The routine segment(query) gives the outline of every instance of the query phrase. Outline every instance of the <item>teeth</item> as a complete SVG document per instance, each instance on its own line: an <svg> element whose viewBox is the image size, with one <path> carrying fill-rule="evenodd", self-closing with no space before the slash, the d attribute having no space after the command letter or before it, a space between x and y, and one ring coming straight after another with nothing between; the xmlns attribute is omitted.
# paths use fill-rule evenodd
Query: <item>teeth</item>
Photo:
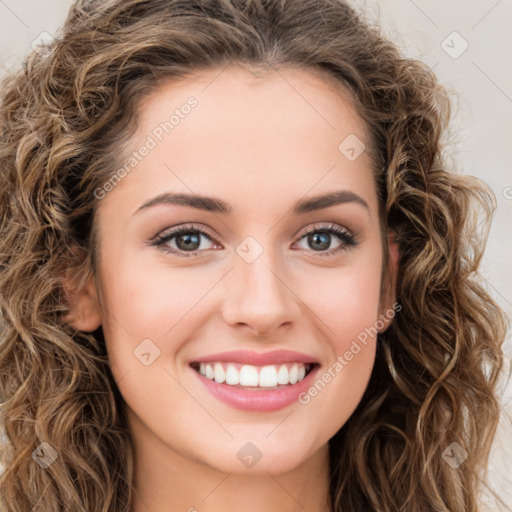
<svg viewBox="0 0 512 512"><path fill-rule="evenodd" d="M260 370L259 379L258 383L260 387L272 387L277 385L277 371L275 366L270 365L264 367Z"/></svg>
<svg viewBox="0 0 512 512"><path fill-rule="evenodd" d="M288 376L289 374L287 367L285 365L281 365L277 373L277 380L278 384L288 384L289 382Z"/></svg>
<svg viewBox="0 0 512 512"><path fill-rule="evenodd" d="M215 363L214 368L214 378L217 383L223 383L225 380L225 372L221 364L219 363Z"/></svg>
<svg viewBox="0 0 512 512"><path fill-rule="evenodd" d="M307 371L312 366L301 363L292 363L277 365L269 365L261 367L250 365L243 365L235 363L229 363L211 362L211 363L199 363L199 373L209 379L219 383L236 386L271 388L280 385L294 384L304 379Z"/></svg>
<svg viewBox="0 0 512 512"><path fill-rule="evenodd" d="M239 377L241 387L242 386L258 386L258 372L255 366L248 365L244 365L240 370Z"/></svg>
<svg viewBox="0 0 512 512"><path fill-rule="evenodd" d="M289 373L289 379L291 384L295 384L297 382L298 376L298 367L295 363L290 370Z"/></svg>
<svg viewBox="0 0 512 512"><path fill-rule="evenodd" d="M238 370L232 364L228 364L227 366L226 375L226 384L231 385L238 385L239 383L239 379L240 379Z"/></svg>

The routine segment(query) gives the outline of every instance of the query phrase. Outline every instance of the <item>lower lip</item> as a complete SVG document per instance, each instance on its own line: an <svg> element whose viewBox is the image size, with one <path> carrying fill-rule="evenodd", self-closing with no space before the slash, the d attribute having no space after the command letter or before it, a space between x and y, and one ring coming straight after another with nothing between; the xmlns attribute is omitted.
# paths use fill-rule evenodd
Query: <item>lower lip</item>
<svg viewBox="0 0 512 512"><path fill-rule="evenodd" d="M207 378L192 368L191 369L212 395L221 401L237 409L248 411L274 411L279 410L290 405L298 400L298 396L309 388L320 366L316 365L301 382L291 385L289 384L277 389L267 389L263 388L251 389L245 389L225 384L221 384Z"/></svg>

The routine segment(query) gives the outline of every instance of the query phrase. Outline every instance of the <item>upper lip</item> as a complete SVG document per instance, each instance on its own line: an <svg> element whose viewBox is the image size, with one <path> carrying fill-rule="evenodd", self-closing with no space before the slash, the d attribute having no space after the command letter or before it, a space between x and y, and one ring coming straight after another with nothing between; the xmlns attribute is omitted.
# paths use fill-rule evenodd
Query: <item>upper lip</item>
<svg viewBox="0 0 512 512"><path fill-rule="evenodd" d="M232 362L257 366L297 362L318 364L318 361L313 357L306 354L288 350L279 350L262 353L248 350L234 350L220 353L212 354L195 359L191 362L195 363L208 362Z"/></svg>

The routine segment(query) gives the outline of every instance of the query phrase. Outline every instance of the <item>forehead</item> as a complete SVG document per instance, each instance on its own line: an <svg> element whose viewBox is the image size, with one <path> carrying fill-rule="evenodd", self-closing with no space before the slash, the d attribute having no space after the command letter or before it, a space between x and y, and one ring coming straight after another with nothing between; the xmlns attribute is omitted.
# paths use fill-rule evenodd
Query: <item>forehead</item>
<svg viewBox="0 0 512 512"><path fill-rule="evenodd" d="M125 160L151 140L151 148L135 165L134 169L118 186L119 191L131 186L139 203L151 196L168 190L216 196L236 196L240 206L249 205L252 201L280 197L283 202L311 193L317 194L333 188L348 188L359 194L373 185L372 161L364 146L369 147L366 125L357 113L348 94L323 77L318 71L289 68L252 71L242 67L231 66L197 72L186 77L163 83L138 103L138 130L128 142Z"/></svg>
<svg viewBox="0 0 512 512"><path fill-rule="evenodd" d="M182 77L166 80L141 99L138 105L138 116L142 125L138 135L144 136L150 127L168 119L172 112L179 109L192 96L197 99L200 108L194 109L194 118L199 118L203 122L214 120L217 124L216 137L228 131L238 116L239 125L249 129L249 121L258 121L251 133L268 129L270 125L276 127L275 121L281 120L281 124L297 121L297 129L301 123L310 129L315 127L322 132L343 130L349 127L358 133L368 143L365 123L358 114L354 105L354 99L345 87L326 71L316 68L301 69L293 67L262 69L235 63L223 68L213 68L192 72Z"/></svg>

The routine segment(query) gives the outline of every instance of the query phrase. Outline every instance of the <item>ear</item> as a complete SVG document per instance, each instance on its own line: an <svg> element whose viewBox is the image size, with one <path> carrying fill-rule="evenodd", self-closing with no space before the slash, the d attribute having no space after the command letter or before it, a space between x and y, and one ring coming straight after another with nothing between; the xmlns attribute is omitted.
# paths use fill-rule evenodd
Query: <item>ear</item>
<svg viewBox="0 0 512 512"><path fill-rule="evenodd" d="M379 333L383 333L389 328L396 313L402 309L401 305L396 305L396 292L399 256L399 248L397 242L396 244L394 233L388 231L388 257L389 267L383 270L388 273L388 275L384 282L385 284L385 288L381 303L381 309L379 319L379 325L385 324L382 328L379 328Z"/></svg>
<svg viewBox="0 0 512 512"><path fill-rule="evenodd" d="M91 272L90 277L82 288L78 290L74 288L69 279L65 278L63 282L63 288L67 298L70 308L69 314L64 315L63 320L77 330L85 332L93 332L101 325L102 317L94 276Z"/></svg>

